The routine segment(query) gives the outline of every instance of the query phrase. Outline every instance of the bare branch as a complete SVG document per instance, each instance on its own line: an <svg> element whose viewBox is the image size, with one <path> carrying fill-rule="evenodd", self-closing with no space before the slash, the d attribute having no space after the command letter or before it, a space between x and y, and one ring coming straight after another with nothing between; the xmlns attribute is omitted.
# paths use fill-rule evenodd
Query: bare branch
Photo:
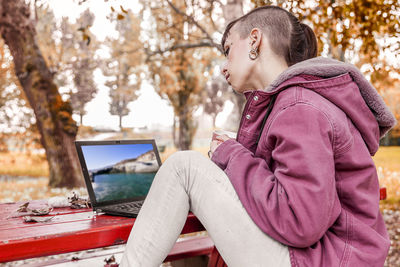
<svg viewBox="0 0 400 267"><path fill-rule="evenodd" d="M142 49L143 48L134 48L136 49L126 50L122 50L117 53L122 54L126 54L124 53L128 54L135 53Z"/></svg>
<svg viewBox="0 0 400 267"><path fill-rule="evenodd" d="M215 3L217 3L221 6L223 6L223 4L218 0L211 0L207 1L210 3L210 8L207 10L208 12L209 17L214 30L214 31L219 32L220 30L216 25L212 17L212 11L213 13Z"/></svg>
<svg viewBox="0 0 400 267"><path fill-rule="evenodd" d="M35 17L35 21L36 23L38 19L37 6L37 0L35 0L34 3L34 9Z"/></svg>
<svg viewBox="0 0 400 267"><path fill-rule="evenodd" d="M213 42L199 42L201 43L191 44L177 44L162 50L160 49L154 51L150 51L147 49L145 49L145 51L147 55L146 62L148 62L152 56L156 55L157 54L164 54L164 53L180 49L190 49L202 47L214 47L218 49L218 50L222 52L220 45Z"/></svg>

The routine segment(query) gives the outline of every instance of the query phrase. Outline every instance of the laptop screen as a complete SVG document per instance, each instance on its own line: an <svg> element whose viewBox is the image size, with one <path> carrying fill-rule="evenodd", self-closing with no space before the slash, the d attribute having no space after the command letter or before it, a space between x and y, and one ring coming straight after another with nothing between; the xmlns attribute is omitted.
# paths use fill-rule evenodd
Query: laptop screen
<svg viewBox="0 0 400 267"><path fill-rule="evenodd" d="M160 164L158 153L155 147L154 141L140 141L139 143L126 141L102 142L91 141L93 142L82 142L78 145L81 150L80 158L89 192L89 195L91 190L97 204L106 203L117 203L126 200L144 199L148 192ZM84 162L85 168L82 163L82 158ZM88 183L90 183L90 189Z"/></svg>

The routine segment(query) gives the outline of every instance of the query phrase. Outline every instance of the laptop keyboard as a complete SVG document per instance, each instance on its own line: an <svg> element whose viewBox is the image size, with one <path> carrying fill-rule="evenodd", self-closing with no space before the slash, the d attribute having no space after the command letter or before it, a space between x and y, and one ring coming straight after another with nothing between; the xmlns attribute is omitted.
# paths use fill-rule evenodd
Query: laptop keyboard
<svg viewBox="0 0 400 267"><path fill-rule="evenodd" d="M108 209L111 209L116 211L120 211L132 213L138 213L143 203L143 201L136 201L138 202L133 202L121 204L118 204L107 206Z"/></svg>

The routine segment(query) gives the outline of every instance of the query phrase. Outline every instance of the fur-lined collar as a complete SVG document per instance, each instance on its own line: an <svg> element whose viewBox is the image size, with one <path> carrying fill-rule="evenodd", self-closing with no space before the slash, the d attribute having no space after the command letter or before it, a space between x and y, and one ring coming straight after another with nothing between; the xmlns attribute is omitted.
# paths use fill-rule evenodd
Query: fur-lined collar
<svg viewBox="0 0 400 267"><path fill-rule="evenodd" d="M394 116L385 103L382 98L377 92L377 91L358 69L358 68L351 64L342 62L334 59L322 57L318 57L310 59L298 63L291 66L279 75L264 91L269 92L273 92L280 84L289 79L298 75L303 74L313 75L328 78L337 76L348 72L352 77L354 81L358 86L361 94L366 103L371 110L377 121L380 129L380 137L383 137L397 122Z"/></svg>

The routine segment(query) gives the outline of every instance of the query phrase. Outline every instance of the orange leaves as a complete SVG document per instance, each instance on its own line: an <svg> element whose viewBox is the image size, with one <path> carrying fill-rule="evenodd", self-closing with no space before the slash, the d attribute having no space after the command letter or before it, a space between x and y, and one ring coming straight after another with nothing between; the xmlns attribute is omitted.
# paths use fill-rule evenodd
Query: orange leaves
<svg viewBox="0 0 400 267"><path fill-rule="evenodd" d="M128 10L124 9L122 5L120 5L120 9L122 13L119 12L115 10L115 8L111 6L110 8L112 13L118 13L116 14L116 18L117 20L121 20L125 19L125 15L129 14L128 13Z"/></svg>

